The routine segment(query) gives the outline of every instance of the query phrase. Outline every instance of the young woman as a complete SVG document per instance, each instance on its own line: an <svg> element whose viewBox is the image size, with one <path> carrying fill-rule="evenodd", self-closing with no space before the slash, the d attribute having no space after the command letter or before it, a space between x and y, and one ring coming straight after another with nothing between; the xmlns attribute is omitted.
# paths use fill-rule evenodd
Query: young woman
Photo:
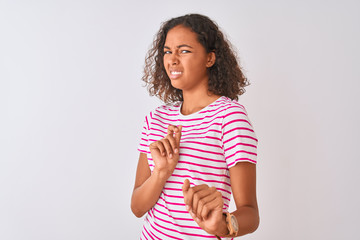
<svg viewBox="0 0 360 240"><path fill-rule="evenodd" d="M147 83L150 94L157 96L167 104L159 107L146 116L139 148L140 153L131 205L132 212L139 218L146 214L140 239L230 239L253 232L258 228L259 218L256 195L256 157L257 139L244 107L237 102L238 96L243 94L247 82L227 41L215 23L205 16L197 14L191 14L169 20L162 25L147 56L143 80ZM235 200L236 210L230 214L228 210L231 194Z"/></svg>

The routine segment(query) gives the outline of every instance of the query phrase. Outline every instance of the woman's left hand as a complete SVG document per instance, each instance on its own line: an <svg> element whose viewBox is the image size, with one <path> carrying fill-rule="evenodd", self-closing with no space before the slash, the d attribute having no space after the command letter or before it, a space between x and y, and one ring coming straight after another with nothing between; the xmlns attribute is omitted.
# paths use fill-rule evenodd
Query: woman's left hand
<svg viewBox="0 0 360 240"><path fill-rule="evenodd" d="M187 178L184 182L182 189L187 210L191 214L192 218L196 221L199 226L207 232L214 235L218 234L224 220L223 209L223 201L222 194L214 187L210 187L206 184L190 187L190 183Z"/></svg>

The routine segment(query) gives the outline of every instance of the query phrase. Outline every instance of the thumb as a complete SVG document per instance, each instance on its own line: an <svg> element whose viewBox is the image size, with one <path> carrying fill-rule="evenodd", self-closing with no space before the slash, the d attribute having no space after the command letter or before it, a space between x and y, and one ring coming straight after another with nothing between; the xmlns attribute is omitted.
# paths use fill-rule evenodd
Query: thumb
<svg viewBox="0 0 360 240"><path fill-rule="evenodd" d="M184 194L189 190L190 186L190 181L187 179L186 178L182 187L183 194Z"/></svg>
<svg viewBox="0 0 360 240"><path fill-rule="evenodd" d="M178 126L179 131L178 132L178 133L175 134L175 139L178 144L180 144L180 141L182 133L181 134L182 129L182 125Z"/></svg>

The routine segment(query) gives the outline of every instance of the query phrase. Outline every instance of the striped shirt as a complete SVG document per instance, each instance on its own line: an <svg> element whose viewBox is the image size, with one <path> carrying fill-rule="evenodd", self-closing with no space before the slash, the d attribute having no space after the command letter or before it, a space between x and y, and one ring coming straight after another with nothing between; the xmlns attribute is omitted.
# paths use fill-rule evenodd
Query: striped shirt
<svg viewBox="0 0 360 240"><path fill-rule="evenodd" d="M223 96L214 102L196 113L184 115L180 112L181 102L160 106L146 116L144 123L141 139L138 150L147 154L148 162L151 172L155 168L149 149L150 144L163 138L167 135L167 129L169 125L183 126L179 149L180 157L177 165L173 173L168 179L157 202L148 212L144 220L143 228L140 239L216 239L216 237L202 230L192 218L190 214L186 211L182 191L182 186L185 179L189 179L191 186L205 184L216 187L222 194L224 202L224 211L228 210L231 194L229 169L239 162L247 162L256 163L257 153L257 139L244 107L237 102Z"/></svg>

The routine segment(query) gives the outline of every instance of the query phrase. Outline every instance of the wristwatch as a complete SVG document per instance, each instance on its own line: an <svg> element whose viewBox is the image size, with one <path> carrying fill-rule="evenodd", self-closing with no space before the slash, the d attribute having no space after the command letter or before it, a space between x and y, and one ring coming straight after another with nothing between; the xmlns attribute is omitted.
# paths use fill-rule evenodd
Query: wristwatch
<svg viewBox="0 0 360 240"><path fill-rule="evenodd" d="M235 216L232 214L228 212L224 212L223 214L225 215L226 220L227 228L229 232L229 234L225 236L227 237L235 237L237 235L239 228L238 222ZM216 236L218 240L220 240L222 239L218 236Z"/></svg>

